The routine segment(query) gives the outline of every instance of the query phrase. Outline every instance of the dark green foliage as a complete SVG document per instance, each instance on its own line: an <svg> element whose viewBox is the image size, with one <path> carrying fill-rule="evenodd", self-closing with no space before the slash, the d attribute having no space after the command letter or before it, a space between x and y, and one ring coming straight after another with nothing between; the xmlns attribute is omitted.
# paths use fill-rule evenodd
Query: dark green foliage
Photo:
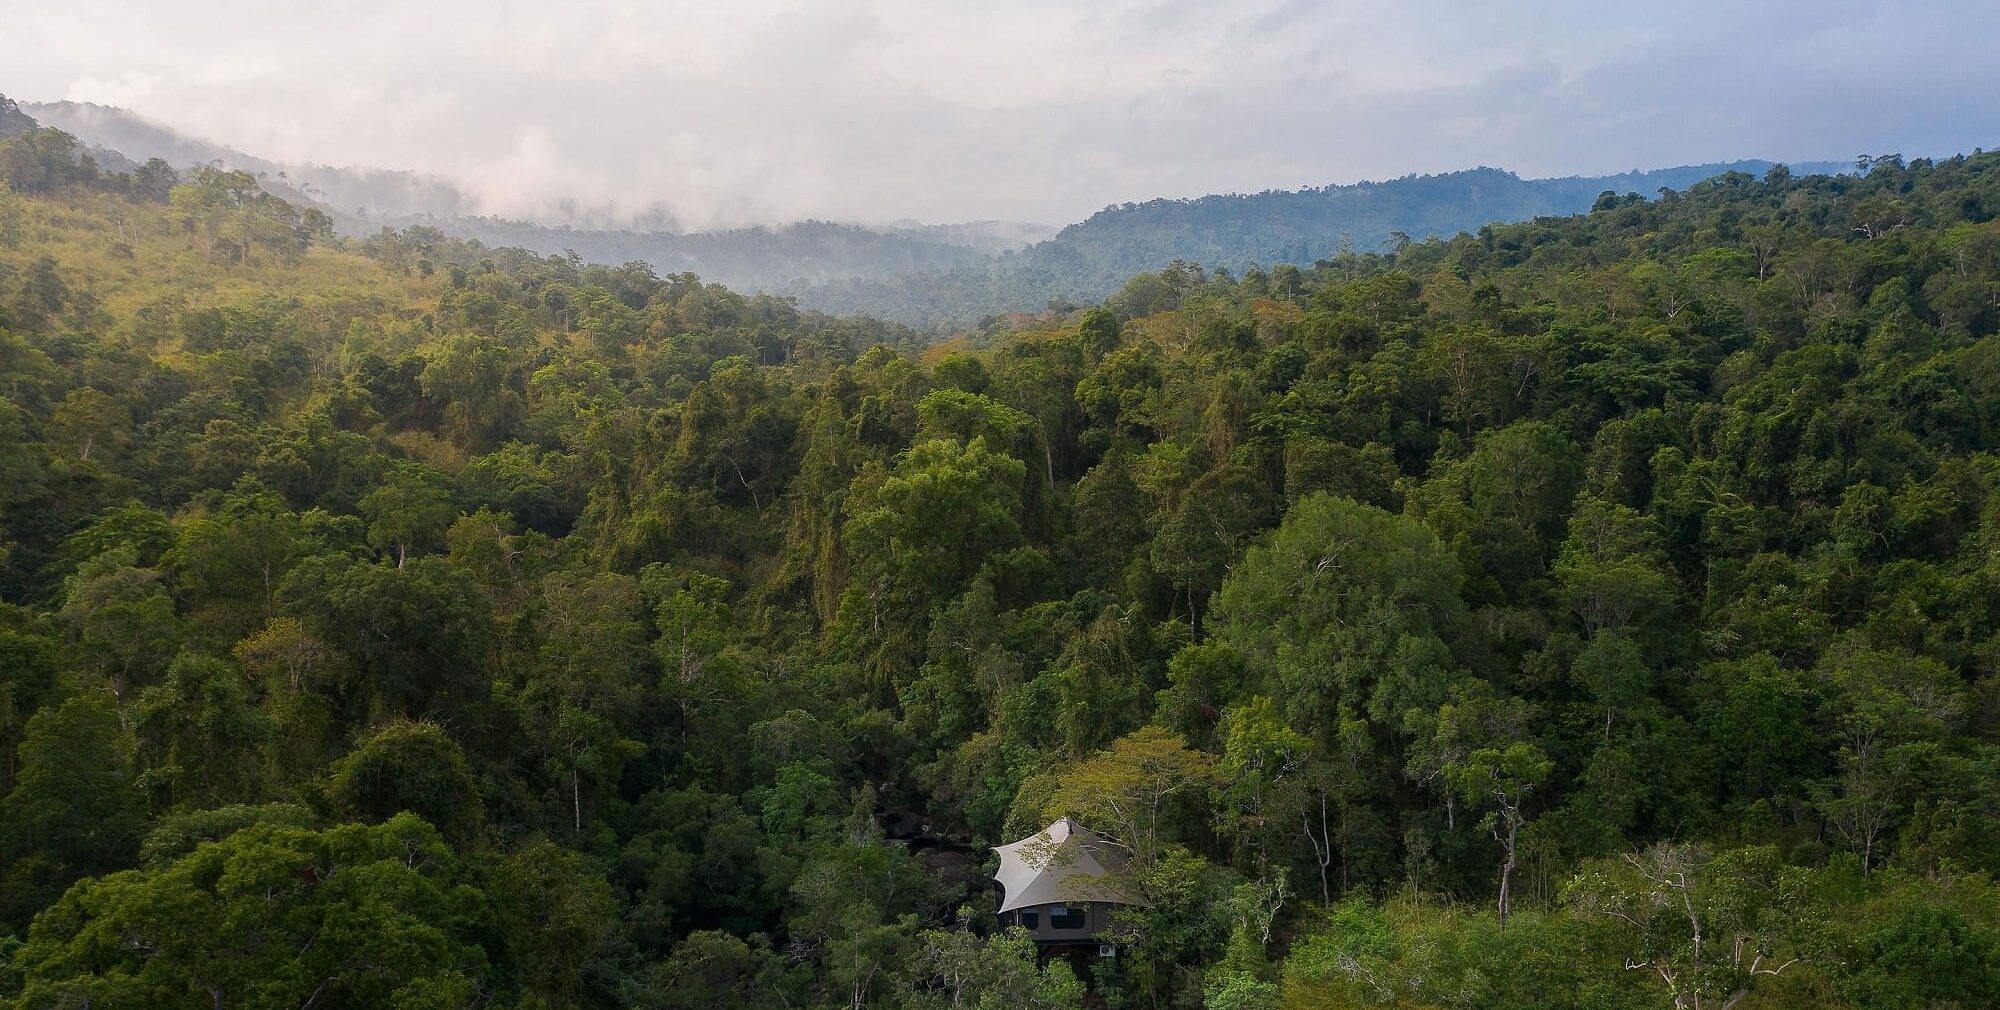
<svg viewBox="0 0 2000 1010"><path fill-rule="evenodd" d="M357 743L354 750L331 767L327 791L334 808L343 818L376 822L385 821L404 811L415 813L451 837L467 838L477 831L483 816L475 782L461 749L435 723L392 723Z"/></svg>
<svg viewBox="0 0 2000 1010"><path fill-rule="evenodd" d="M115 707L104 697L78 697L42 711L30 720L19 749L19 768L13 790L0 803L0 920L17 930L75 880L133 865L145 825Z"/></svg>
<svg viewBox="0 0 2000 1010"><path fill-rule="evenodd" d="M41 708L58 697L59 646L53 636L0 627L0 790L12 789L17 771L17 751L27 726Z"/></svg>
<svg viewBox="0 0 2000 1010"><path fill-rule="evenodd" d="M287 608L325 641L345 653L354 664L369 672L368 693L375 709L407 716L460 709L486 692L482 664L491 633L489 605L464 571L437 557L417 558L403 565L372 564L341 557L320 557L303 564L286 579L279 593Z"/></svg>

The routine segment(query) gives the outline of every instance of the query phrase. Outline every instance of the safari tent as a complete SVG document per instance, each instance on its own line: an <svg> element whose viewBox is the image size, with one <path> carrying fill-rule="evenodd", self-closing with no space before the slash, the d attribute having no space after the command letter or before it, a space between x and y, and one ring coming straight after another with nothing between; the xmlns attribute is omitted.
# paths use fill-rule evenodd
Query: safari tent
<svg viewBox="0 0 2000 1010"><path fill-rule="evenodd" d="M1004 891L998 912L1002 926L1020 925L1042 945L1098 943L1098 936L1111 925L1113 905L1145 905L1122 875L1127 861L1123 851L1066 817L1035 834L995 848L1001 859L995 878Z"/></svg>

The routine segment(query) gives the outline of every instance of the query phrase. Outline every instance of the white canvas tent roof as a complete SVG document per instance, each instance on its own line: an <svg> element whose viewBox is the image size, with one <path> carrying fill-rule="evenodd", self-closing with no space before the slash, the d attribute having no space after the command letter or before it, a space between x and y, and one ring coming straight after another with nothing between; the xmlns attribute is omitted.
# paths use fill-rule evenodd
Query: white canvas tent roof
<svg viewBox="0 0 2000 1010"><path fill-rule="evenodd" d="M1114 876L1127 862L1122 852L1102 841L1097 835L1065 817L1032 836L994 848L1002 860L995 877L1005 890L1000 912L1041 904L1079 902L1102 902L1138 905L1146 903L1122 890Z"/></svg>

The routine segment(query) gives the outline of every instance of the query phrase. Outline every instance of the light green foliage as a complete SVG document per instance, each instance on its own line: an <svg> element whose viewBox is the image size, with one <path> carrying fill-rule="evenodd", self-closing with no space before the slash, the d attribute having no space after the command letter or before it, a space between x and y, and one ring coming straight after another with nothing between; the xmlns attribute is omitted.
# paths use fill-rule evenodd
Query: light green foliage
<svg viewBox="0 0 2000 1010"><path fill-rule="evenodd" d="M1861 857L1864 871L1873 867L1877 845L1904 811L1909 790L1937 763L1950 761L1937 745L1964 717L1966 699L1960 678L1933 660L1861 651L1840 653L1828 658L1828 678L1835 686L1835 726L1840 740L1837 777L1816 784L1813 793L1832 826Z"/></svg>
<svg viewBox="0 0 2000 1010"><path fill-rule="evenodd" d="M1578 950L1587 949L1587 936L1575 921L1528 912L1517 915L1503 932L1489 913L1396 900L1379 905L1355 897L1339 903L1306 923L1309 934L1298 940L1282 968L1279 1006L1292 1010L1330 1010L1383 1005L1494 1007L1500 1010L1542 1010L1546 1008L1673 1006L1651 998L1634 972L1615 961L1578 962Z"/></svg>
<svg viewBox="0 0 2000 1010"><path fill-rule="evenodd" d="M987 551L1011 545L1019 533L1017 495L1026 468L1018 461L995 452L982 437L962 445L946 440L929 440L911 449L871 488L857 489L848 524L848 557L857 568L881 572L893 588L918 601L938 598L963 583Z"/></svg>
<svg viewBox="0 0 2000 1010"><path fill-rule="evenodd" d="M309 809L290 803L238 804L176 814L158 820L147 833L140 847L140 864L148 868L161 868L191 853L202 844L221 840L245 828L260 824L271 824L300 828L313 828L317 820Z"/></svg>
<svg viewBox="0 0 2000 1010"><path fill-rule="evenodd" d="M947 439L969 444L976 439L984 439L988 446L1003 449L1024 463L1038 454L1035 422L1025 413L978 393L953 390L939 390L926 395L917 405L918 427L916 438L921 441Z"/></svg>
<svg viewBox="0 0 2000 1010"><path fill-rule="evenodd" d="M436 475L421 466L406 464L393 468L378 488L361 498L357 505L368 522L368 540L372 547L393 553L398 568L403 567L411 550L435 549L442 546L445 531L454 516L443 485Z"/></svg>
<svg viewBox="0 0 2000 1010"><path fill-rule="evenodd" d="M1530 803L1553 770L1553 763L1529 734L1534 714L1532 706L1521 699L1500 697L1482 681L1466 681L1453 685L1450 701L1439 706L1435 713L1417 712L1410 717L1413 725L1428 728L1428 735L1412 748L1409 771L1413 777L1440 787L1448 804L1461 800L1485 814L1478 824L1502 847L1497 907L1498 924L1504 927L1511 910L1511 878L1518 864L1521 830L1528 820Z"/></svg>
<svg viewBox="0 0 2000 1010"><path fill-rule="evenodd" d="M1283 723L1270 699L1260 695L1227 709L1222 718L1225 742L1218 766L1218 827L1226 834L1235 834L1252 846L1264 841L1268 834L1291 832L1285 794L1312 759L1310 740Z"/></svg>
<svg viewBox="0 0 2000 1010"><path fill-rule="evenodd" d="M350 825L321 831L266 825L246 829L156 869L127 871L74 886L30 931L14 962L25 983L9 1007L84 1004L113 1009L189 1005L296 1006L327 999L335 1005L467 1007L489 969L487 956L477 945L485 912L456 857L420 819L407 814L379 826Z"/></svg>
<svg viewBox="0 0 2000 1010"><path fill-rule="evenodd" d="M1109 748L1073 766L1050 773L1046 786L1024 786L1022 797L1040 796L1037 809L1017 811L1008 824L1017 834L1035 831L1061 816L1072 816L1121 847L1131 856L1141 876L1160 853L1172 824L1177 801L1199 798L1215 774L1213 756L1187 747L1184 740L1156 727L1145 727L1113 742Z"/></svg>
<svg viewBox="0 0 2000 1010"><path fill-rule="evenodd" d="M747 941L724 931L706 930L693 932L675 946L669 957L647 969L644 980L632 986L630 1005L669 1010L700 1010L720 1004L754 1010L780 1010L793 1005L794 990L801 987L797 974L759 933Z"/></svg>
<svg viewBox="0 0 2000 1010"><path fill-rule="evenodd" d="M1857 1006L1901 1009L1931 1006L1976 1005L2000 990L2000 928L1989 908L1969 912L1962 907L1965 895L1908 885L1877 904L1858 924L1846 953L1855 969L1843 980L1842 995Z"/></svg>
<svg viewBox="0 0 2000 1010"><path fill-rule="evenodd" d="M1214 1010L1274 1010L1278 1005L1278 985L1264 976L1270 973L1262 952L1245 932L1240 930L1232 933L1227 954L1204 973L1203 1005Z"/></svg>
<svg viewBox="0 0 2000 1010"><path fill-rule="evenodd" d="M1799 871L1783 866L1772 849L1749 849L1713 854L1694 846L1663 843L1617 862L1590 866L1564 886L1564 894L1582 915L1600 920L1611 933L1610 944L1629 964L1649 974L1677 1009L1731 1005L1800 964L1797 953L1786 940L1784 899L1801 885Z"/></svg>
<svg viewBox="0 0 2000 1010"><path fill-rule="evenodd" d="M1352 501L1322 494L1305 498L1293 507L1269 542L1253 546L1222 589L1214 616L1217 637L1239 648L1268 681L1271 694L1295 725L1316 727L1324 739L1342 715L1363 715L1387 727L1402 728L1406 713L1433 707L1443 700L1447 684L1460 674L1451 641L1463 634L1464 607L1458 594L1461 580L1458 563L1429 531L1409 520Z"/></svg>
<svg viewBox="0 0 2000 1010"><path fill-rule="evenodd" d="M890 680L921 642L928 610L959 593L989 552L1015 545L1020 535L1021 488L1027 468L1017 459L990 448L983 437L964 444L940 438L919 443L900 456L893 470L862 471L848 492L842 547L853 574L840 604L837 626L878 680Z"/></svg>
<svg viewBox="0 0 2000 1010"><path fill-rule="evenodd" d="M730 619L728 582L697 572L678 576L658 566L641 573L655 599L653 622L659 633L654 647L669 683L680 685L695 705L716 688L710 681L712 669L727 642Z"/></svg>
<svg viewBox="0 0 2000 1010"><path fill-rule="evenodd" d="M179 642L183 628L158 571L137 566L138 550L123 546L84 562L67 582L62 617L103 671L122 706L130 689L149 680L158 672Z"/></svg>
<svg viewBox="0 0 2000 1010"><path fill-rule="evenodd" d="M1169 998L1171 994L1198 991L1202 982L1199 967L1223 955L1234 925L1224 907L1231 895L1233 879L1228 870L1179 845L1167 845L1135 875L1141 890L1150 900L1149 906L1121 906L1114 914L1113 936L1125 942L1118 967L1134 1002Z"/></svg>
<svg viewBox="0 0 2000 1010"><path fill-rule="evenodd" d="M1576 675L1604 706L1607 731L1621 709L1629 713L1650 697L1657 658L1671 625L1678 594L1664 562L1656 530L1634 509L1587 497L1580 500L1568 521L1569 533L1551 567L1558 595L1591 639L1576 662Z"/></svg>
<svg viewBox="0 0 2000 1010"><path fill-rule="evenodd" d="M15 196L12 188L4 180L0 180L0 247L15 248L20 243L22 224L25 214L21 199Z"/></svg>
<svg viewBox="0 0 2000 1010"><path fill-rule="evenodd" d="M982 939L962 930L929 930L919 935L920 954L912 958L898 1005L912 1010L937 1010L963 1008L979 1010L1057 1010L1078 1005L1085 991L1068 964L1058 959L1038 968L1034 941L1022 930L1007 930Z"/></svg>
<svg viewBox="0 0 2000 1010"><path fill-rule="evenodd" d="M195 168L187 182L172 189L168 198L173 220L192 237L205 257L222 264L242 265L258 251L267 251L290 262L299 259L314 241L330 238L331 222L324 213L312 208L302 211L262 191L256 179L248 173L206 166Z"/></svg>

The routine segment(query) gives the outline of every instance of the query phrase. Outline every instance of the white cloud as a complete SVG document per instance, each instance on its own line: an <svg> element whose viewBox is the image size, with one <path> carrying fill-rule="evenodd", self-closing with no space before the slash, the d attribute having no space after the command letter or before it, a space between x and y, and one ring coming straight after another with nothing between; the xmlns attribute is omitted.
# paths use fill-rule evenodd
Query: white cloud
<svg viewBox="0 0 2000 1010"><path fill-rule="evenodd" d="M1593 172L1739 157L1844 157L1863 150L1941 153L1994 142L1989 85L1999 67L2000 6L1947 2L1746 4L1716 0L1649 6L1581 2L1205 0L983 3L907 0L739 0L730 4L612 0L571 3L191 0L174 4L73 0L6 15L21 35L0 88L26 100L66 98L124 106L180 129L276 159L416 168L462 179L493 213L528 214L562 200L636 214L658 206L692 227L817 217L864 220L1001 218L1064 221L1122 199L1306 185L1496 163L1531 175Z"/></svg>

